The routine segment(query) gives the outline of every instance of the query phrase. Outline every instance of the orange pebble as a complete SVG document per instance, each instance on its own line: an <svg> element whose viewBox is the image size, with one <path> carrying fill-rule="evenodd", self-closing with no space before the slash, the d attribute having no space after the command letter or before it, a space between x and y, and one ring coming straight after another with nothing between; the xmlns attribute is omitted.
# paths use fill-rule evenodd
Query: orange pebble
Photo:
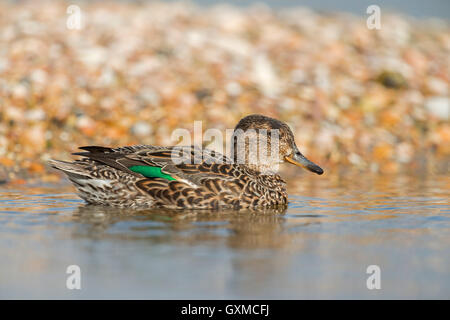
<svg viewBox="0 0 450 320"><path fill-rule="evenodd" d="M31 163L28 168L29 171L33 173L43 173L45 170L43 165L38 163Z"/></svg>
<svg viewBox="0 0 450 320"><path fill-rule="evenodd" d="M9 182L12 184L26 184L26 180L22 179L18 179L20 178L12 180Z"/></svg>
<svg viewBox="0 0 450 320"><path fill-rule="evenodd" d="M8 158L4 157L2 158L0 158L0 164L6 167L10 167L14 165L14 161Z"/></svg>

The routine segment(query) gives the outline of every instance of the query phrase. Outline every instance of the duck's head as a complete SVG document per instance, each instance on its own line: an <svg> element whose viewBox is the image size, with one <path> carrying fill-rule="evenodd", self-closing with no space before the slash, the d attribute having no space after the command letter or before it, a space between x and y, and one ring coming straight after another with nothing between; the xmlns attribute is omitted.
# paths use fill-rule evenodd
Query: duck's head
<svg viewBox="0 0 450 320"><path fill-rule="evenodd" d="M293 134L288 125L281 121L265 116L256 114L247 116L240 120L234 130L232 144L232 156L235 163L244 164L254 170L264 173L276 172L280 163L288 162L304 168L317 174L322 175L323 171L320 167L309 160L301 153L296 145Z"/></svg>

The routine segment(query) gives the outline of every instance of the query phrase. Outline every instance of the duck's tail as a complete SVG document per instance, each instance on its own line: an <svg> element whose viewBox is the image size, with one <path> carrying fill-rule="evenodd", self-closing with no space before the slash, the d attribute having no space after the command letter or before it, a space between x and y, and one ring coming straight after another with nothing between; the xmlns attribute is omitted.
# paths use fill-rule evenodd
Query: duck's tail
<svg viewBox="0 0 450 320"><path fill-rule="evenodd" d="M119 173L115 173L116 169L110 168L106 176L100 177L94 173L92 163L81 161L68 162L57 160L48 160L49 165L56 169L63 171L74 185L77 189L80 197L89 203L103 205L110 205L120 207L131 207L152 206L152 200L137 189L134 183L139 178L125 174L125 178Z"/></svg>
<svg viewBox="0 0 450 320"><path fill-rule="evenodd" d="M110 181L105 181L101 179L93 178L86 165L79 161L71 162L56 160L48 160L49 165L56 169L63 171L78 190L78 195L88 203L101 204L108 204L108 202L104 200L110 196L105 187L110 185Z"/></svg>
<svg viewBox="0 0 450 320"><path fill-rule="evenodd" d="M54 160L52 159L48 161L49 165L56 169L63 171L69 178L70 180L77 179L85 179L90 177L89 170L88 172L84 166L79 163L75 162L69 162L58 160Z"/></svg>

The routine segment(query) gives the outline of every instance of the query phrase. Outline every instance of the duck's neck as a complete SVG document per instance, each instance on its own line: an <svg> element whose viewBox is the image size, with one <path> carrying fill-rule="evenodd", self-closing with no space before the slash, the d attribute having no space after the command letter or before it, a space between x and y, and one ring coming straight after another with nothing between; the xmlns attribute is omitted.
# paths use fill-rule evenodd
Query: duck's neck
<svg viewBox="0 0 450 320"><path fill-rule="evenodd" d="M247 163L243 165L248 169L255 172L256 174L261 175L276 175L277 173L277 171L272 169L272 167L268 165L264 165L252 164Z"/></svg>
<svg viewBox="0 0 450 320"><path fill-rule="evenodd" d="M259 175L272 175L277 174L279 165L278 161L267 156L262 156L253 150L251 153L247 144L244 148L238 148L234 147L232 151L231 158L234 164L244 165L243 166Z"/></svg>

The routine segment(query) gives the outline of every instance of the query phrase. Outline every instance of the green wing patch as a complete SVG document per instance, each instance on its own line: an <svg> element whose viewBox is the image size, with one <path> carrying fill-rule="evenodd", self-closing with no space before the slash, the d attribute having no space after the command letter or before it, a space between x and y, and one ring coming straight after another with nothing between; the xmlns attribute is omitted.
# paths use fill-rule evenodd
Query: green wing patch
<svg viewBox="0 0 450 320"><path fill-rule="evenodd" d="M159 167L146 166L142 166L136 165L138 166L133 166L129 167L130 170L134 172L139 173L148 178L162 178L170 181L171 180L176 180L176 179L169 175L161 172L161 168Z"/></svg>

